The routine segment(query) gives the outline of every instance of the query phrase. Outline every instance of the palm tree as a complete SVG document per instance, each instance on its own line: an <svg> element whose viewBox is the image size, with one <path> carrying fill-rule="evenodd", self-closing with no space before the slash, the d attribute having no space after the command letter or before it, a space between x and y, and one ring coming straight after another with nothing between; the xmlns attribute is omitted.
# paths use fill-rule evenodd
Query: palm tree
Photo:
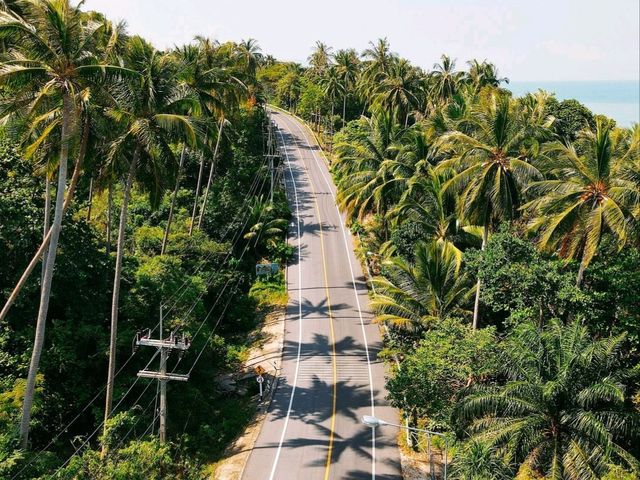
<svg viewBox="0 0 640 480"><path fill-rule="evenodd" d="M242 65L250 78L255 78L258 66L263 56L257 40L250 38L251 39L241 41L237 46L238 57L240 61L239 63Z"/></svg>
<svg viewBox="0 0 640 480"><path fill-rule="evenodd" d="M275 209L269 202L265 202L260 198L256 198L253 204L250 208L248 224L252 225L244 235L244 239L252 242L258 253L262 253L262 247L266 245L274 245L277 239L282 238L286 230L288 223L287 219L274 217Z"/></svg>
<svg viewBox="0 0 640 480"><path fill-rule="evenodd" d="M462 229L455 210L455 203L450 196L445 195L444 185L448 179L429 165L426 169L417 168L417 173L411 177L407 184L407 188L399 202L389 213L389 217L400 222L411 221L418 225L427 237L450 245L459 262L462 260L462 252L454 243Z"/></svg>
<svg viewBox="0 0 640 480"><path fill-rule="evenodd" d="M452 158L439 164L439 171L453 170L455 174L444 186L445 191L454 191L458 193L459 217L473 225L481 225L483 229L482 251L484 250L492 224L501 220L509 220L517 216L523 190L530 181L540 179L542 174L530 163L537 153L536 145L531 145L531 137L534 127L523 120L516 102L505 95L493 92L485 98L481 99L472 113L469 122L471 129L469 134L458 131L444 134L441 139L443 149L452 151ZM478 327L481 280L478 277L473 319L473 329Z"/></svg>
<svg viewBox="0 0 640 480"><path fill-rule="evenodd" d="M324 73L330 66L332 62L332 54L331 52L332 48L320 41L316 41L316 45L314 50L308 59L311 68L310 69L311 73L319 77L322 77Z"/></svg>
<svg viewBox="0 0 640 480"><path fill-rule="evenodd" d="M369 47L363 51L362 56L364 60L362 73L358 80L358 89L362 98L364 99L365 107L367 103L372 103L377 89L380 82L389 72L391 67L397 60L397 54L391 52L389 43L387 38L380 38L375 42L369 42Z"/></svg>
<svg viewBox="0 0 640 480"><path fill-rule="evenodd" d="M361 120L364 128L354 137L347 138L336 144L336 159L335 168L338 186L338 201L350 216L355 216L360 219L371 213L385 214L401 197L404 185L411 175L397 175L398 171L413 172L412 164L403 170L396 160L398 149L406 132L395 121L392 115L380 109L371 119L365 118Z"/></svg>
<svg viewBox="0 0 640 480"><path fill-rule="evenodd" d="M453 96L457 91L458 85L463 73L455 71L455 61L446 55L442 55L440 64L436 63L433 68L434 68L430 75L432 86L432 91L435 98L442 102L444 102Z"/></svg>
<svg viewBox="0 0 640 480"><path fill-rule="evenodd" d="M450 473L451 478L455 480L513 480L514 477L508 466L496 454L495 450L485 443L475 440L470 440L461 451L454 456Z"/></svg>
<svg viewBox="0 0 640 480"><path fill-rule="evenodd" d="M372 307L377 313L377 319L405 329L413 330L427 327L434 322L455 315L464 315L463 305L470 292L466 277L460 271L459 257L449 243L432 241L428 243L419 243L415 250L415 261L411 264L400 258L393 258L385 262L385 277L376 277L373 281L376 291L372 301Z"/></svg>
<svg viewBox="0 0 640 480"><path fill-rule="evenodd" d="M246 86L238 76L243 70L236 72L233 65L228 65L228 61L218 55L219 45L206 38L196 37L198 44L181 48L176 53L180 66L180 82L190 95L194 96L198 102L205 130L205 135L201 146L200 163L189 230L190 236L195 226L201 222L196 222L196 217L199 212L201 191L205 165L205 156L203 152L210 152L208 142L214 136L209 134L211 127L212 120L218 117L217 123L216 147L212 154L212 165L206 190L208 195L209 186L214 174L220 139L222 134L225 123L224 117L239 101L242 92L246 92Z"/></svg>
<svg viewBox="0 0 640 480"><path fill-rule="evenodd" d="M495 386L475 386L456 404L456 417L463 422L473 439L488 445L506 464L517 465L526 464L546 478L576 480L601 478L610 463L617 461L639 468L639 462L621 446L627 442L638 442L639 415L625 411L625 394L619 362L623 347L624 336L594 339L578 320L566 326L555 320L542 329L533 323L522 324L506 339L504 359L501 364L506 383Z"/></svg>
<svg viewBox="0 0 640 480"><path fill-rule="evenodd" d="M380 81L375 89L376 95L376 100L387 110L391 112L395 112L398 122L404 121L405 129L408 125L408 122L411 111L418 103L417 93L419 89L419 78L414 67L406 59L401 59L392 63L386 74L382 75Z"/></svg>
<svg viewBox="0 0 640 480"><path fill-rule="evenodd" d="M107 65L96 56L95 48L105 27L104 23L88 21L77 7L72 6L68 0L43 0L36 2L25 2L20 4L22 16L18 17L9 11L0 11L0 39L9 37L16 42L0 69L0 82L11 91L12 99L9 111L25 110L28 116L41 114L43 109L51 111L51 102L57 102L60 132L60 147L56 199L54 217L49 232L48 248L33 349L25 393L20 430L23 448L27 447L32 405L36 378L45 335L45 329L54 268L64 209L68 162L68 157L74 146L73 142L77 137L74 127L78 116L78 105L82 94L88 86L95 84L107 75L124 74L126 70L115 66ZM72 180L67 196L67 205L75 185ZM78 175L74 174L76 183L80 170L80 164L75 164ZM38 254L48 247L45 239ZM57 125L53 122L48 132L52 132Z"/></svg>
<svg viewBox="0 0 640 480"><path fill-rule="evenodd" d="M112 164L126 166L127 173L124 182L119 224L112 300L109 360L105 413L105 427L111 411L115 368L120 286L124 251L125 232L131 188L136 178L141 178L151 193L152 204L157 204L164 189L163 179L176 162L169 144L171 140L178 139L193 145L196 141L196 133L190 117L182 112L195 108L196 102L192 97L188 97L176 81L176 67L170 54L161 54L139 37L134 37L129 41L126 60L130 67L142 73L140 81L123 86L117 93L119 104L108 112L120 133L110 146L109 159Z"/></svg>
<svg viewBox="0 0 640 480"><path fill-rule="evenodd" d="M336 66L332 65L326 70L324 75L321 79L321 83L324 95L329 101L331 105L331 118L333 122L335 103L338 98L345 95L345 88L341 81L339 72Z"/></svg>
<svg viewBox="0 0 640 480"><path fill-rule="evenodd" d="M341 80L343 91L343 115L342 113L343 127L346 122L346 106L347 98L351 89L354 87L359 71L359 61L357 52L351 48L347 50L340 50L335 54L336 70Z"/></svg>
<svg viewBox="0 0 640 480"><path fill-rule="evenodd" d="M596 253L604 233L608 231L615 237L620 248L626 243L628 223L631 215L625 206L629 185L623 177L619 178L614 174L624 165L628 165L637 153L632 145L622 141L620 135L613 135L609 123L598 120L595 132L584 130L574 144L553 143L546 150L546 155L539 166L550 178L531 184L529 193L537 197L522 208L531 209L536 216L529 225L530 230L538 233L538 243L541 249L557 251L562 258L581 260L576 280L578 287L582 283L584 272Z"/></svg>
<svg viewBox="0 0 640 480"><path fill-rule="evenodd" d="M486 61L480 62L475 59L468 62L469 68L467 79L476 90L477 91L487 86L496 88L500 86L501 83L509 83L509 79L506 77L500 77L497 67L493 64Z"/></svg>

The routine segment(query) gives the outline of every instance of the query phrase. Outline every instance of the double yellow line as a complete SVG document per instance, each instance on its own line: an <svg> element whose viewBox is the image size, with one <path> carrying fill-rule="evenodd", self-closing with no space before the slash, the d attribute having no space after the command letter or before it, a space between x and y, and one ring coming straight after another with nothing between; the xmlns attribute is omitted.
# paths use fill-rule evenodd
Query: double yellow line
<svg viewBox="0 0 640 480"><path fill-rule="evenodd" d="M312 191L314 204L319 225L321 249L325 288L327 303L329 320L332 351L333 383L332 408L330 427L329 443L325 468L324 480L329 479L334 439L334 434L337 404L337 376L336 345L331 302L328 281L328 271L326 259L326 254L324 242L324 237L323 224L317 199L316 191L308 168L302 156L299 146L296 143L296 148L300 156L300 160L304 166L305 171ZM292 128L289 128L289 132L293 134Z"/></svg>

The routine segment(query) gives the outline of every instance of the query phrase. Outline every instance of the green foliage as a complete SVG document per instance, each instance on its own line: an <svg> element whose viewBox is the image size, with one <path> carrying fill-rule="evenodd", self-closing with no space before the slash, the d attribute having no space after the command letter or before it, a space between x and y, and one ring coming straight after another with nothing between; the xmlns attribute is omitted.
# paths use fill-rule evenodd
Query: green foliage
<svg viewBox="0 0 640 480"><path fill-rule="evenodd" d="M425 333L417 348L406 357L387 384L391 401L397 407L409 411L414 411L427 418L430 426L438 428L452 428L451 417L453 401L462 389L472 383L493 377L498 367L498 352L495 340L495 333L490 329L475 331L455 318L437 323L432 329Z"/></svg>
<svg viewBox="0 0 640 480"><path fill-rule="evenodd" d="M513 474L510 468L498 456L496 450L484 443L472 440L467 443L454 459L451 468L451 478L455 480L509 480L513 478Z"/></svg>
<svg viewBox="0 0 640 480"><path fill-rule="evenodd" d="M302 83L300 98L297 109L297 113L303 118L308 120L312 120L312 115L320 112L324 105L324 96L322 88L317 84L306 78Z"/></svg>
<svg viewBox="0 0 640 480"><path fill-rule="evenodd" d="M542 329L532 323L524 323L512 331L503 345L503 356L499 365L505 380L497 383L487 382L470 389L456 405L456 418L461 428L475 439L493 448L505 462L519 465L526 462L536 471L554 478L580 479L605 474L611 461L638 469L639 463L628 451L629 446L638 444L640 416L625 409L624 373L620 366L623 336L594 340L579 320L566 325L554 320Z"/></svg>
<svg viewBox="0 0 640 480"><path fill-rule="evenodd" d="M584 299L584 295L576 288L572 272L567 271L563 262L545 257L538 252L532 243L519 237L506 228L491 236L484 252L473 250L465 251L465 263L470 272L478 272L483 281L481 300L490 310L484 314L489 323L500 323L504 318L517 312L526 310L533 313L534 318L547 317L563 317L577 306L576 300Z"/></svg>
<svg viewBox="0 0 640 480"><path fill-rule="evenodd" d="M595 129L595 120L591 111L575 99L570 99L559 102L554 98L550 98L547 104L546 110L548 114L553 116L555 119L553 126L555 133L561 137L571 141L575 140L578 133L586 128Z"/></svg>

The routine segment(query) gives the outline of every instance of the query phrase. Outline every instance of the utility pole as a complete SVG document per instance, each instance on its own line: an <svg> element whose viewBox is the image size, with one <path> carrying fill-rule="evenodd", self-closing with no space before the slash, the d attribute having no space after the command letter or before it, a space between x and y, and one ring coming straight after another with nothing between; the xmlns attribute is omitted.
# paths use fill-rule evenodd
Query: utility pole
<svg viewBox="0 0 640 480"><path fill-rule="evenodd" d="M268 123L267 154L265 155L269 162L270 180L270 203L273 204L274 180L274 158L280 157L277 148L277 144L274 139L276 126L274 122L269 118Z"/></svg>
<svg viewBox="0 0 640 480"><path fill-rule="evenodd" d="M136 345L141 346L148 346L157 348L160 352L160 366L159 371L142 370L137 373L138 377L157 379L160 383L160 410L159 414L160 420L159 436L161 444L166 441L167 400L166 393L167 382L172 380L185 382L189 380L189 375L167 373L167 360L172 350L186 351L190 345L189 340L185 338L184 333L180 339L176 337L173 331L167 340L163 338L163 322L162 307L160 307L160 330L159 339L154 339L150 338L150 331L145 335L136 334Z"/></svg>

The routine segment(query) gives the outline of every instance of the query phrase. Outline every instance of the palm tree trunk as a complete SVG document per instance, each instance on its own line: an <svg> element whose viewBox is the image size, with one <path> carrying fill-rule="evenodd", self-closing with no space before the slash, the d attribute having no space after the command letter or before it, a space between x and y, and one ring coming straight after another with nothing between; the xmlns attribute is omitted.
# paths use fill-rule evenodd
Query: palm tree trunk
<svg viewBox="0 0 640 480"><path fill-rule="evenodd" d="M476 330L478 328L479 314L479 308L481 285L481 279L479 273L478 275L475 299L474 303L473 324L473 330ZM489 231L488 223L484 225L482 244L481 250L484 251L487 243Z"/></svg>
<svg viewBox="0 0 640 480"><path fill-rule="evenodd" d="M223 129L224 123L224 117L222 117L219 128L218 132L218 136L215 147L212 162L210 173L208 179L207 185L204 193L203 200L198 222L198 229L200 229L202 224L203 219L205 214L208 196L212 182L216 167L217 161L217 157Z"/></svg>
<svg viewBox="0 0 640 480"><path fill-rule="evenodd" d="M202 154L200 157L200 162L198 178L196 188L194 203L189 230L189 236L191 236L194 228L196 215L198 210L198 202L201 185L202 181L202 177L204 172L204 157ZM205 144L207 143L207 139L205 136Z"/></svg>
<svg viewBox="0 0 640 480"><path fill-rule="evenodd" d="M166 248L170 231L175 204L180 182L180 177L184 163L185 156L186 152L186 143L183 147L181 154L178 172L177 173L176 181L171 201L168 217L167 223L164 234L161 249L161 255L164 255Z"/></svg>
<svg viewBox="0 0 640 480"><path fill-rule="evenodd" d="M583 281L584 274L586 267L584 263L584 261L581 261L576 279L576 288L580 288Z"/></svg>
<svg viewBox="0 0 640 480"><path fill-rule="evenodd" d="M50 221L51 199L51 183L49 179L48 174L46 174L45 179L45 203L44 210L43 233L43 243L46 238L50 228ZM46 263L47 251L45 250L43 257L42 265L41 270L41 287L44 282L44 277L46 269Z"/></svg>
<svg viewBox="0 0 640 480"><path fill-rule="evenodd" d="M93 190L93 177L91 177L90 180L88 200L88 207L86 219L88 223L91 219L92 208Z"/></svg>
<svg viewBox="0 0 640 480"><path fill-rule="evenodd" d="M50 228L42 243L32 258L6 302L0 314L0 322L4 319L34 269L38 262L42 259L46 262L47 258L43 258L52 238L52 230ZM77 163L69 185L63 206L63 214L71 203L79 177L81 169L81 162Z"/></svg>
<svg viewBox="0 0 640 480"><path fill-rule="evenodd" d="M110 181L108 187L107 208L106 231L106 242L105 251L108 258L111 252L112 235L111 232L112 211L113 205L113 187Z"/></svg>
<svg viewBox="0 0 640 480"><path fill-rule="evenodd" d="M345 126L346 120L346 106L347 94L345 93L343 101L343 112L342 119L343 127Z"/></svg>
<svg viewBox="0 0 640 480"><path fill-rule="evenodd" d="M105 432L107 427L107 421L110 417L113 398L113 387L115 374L117 333L119 306L119 299L126 228L127 217L130 195L141 147L137 146L129 170L124 189L120 215L115 266L111 312L110 342L109 353L108 380L107 378L104 424Z"/></svg>
<svg viewBox="0 0 640 480"><path fill-rule="evenodd" d="M50 237L45 270L43 281L33 349L25 390L20 427L21 444L23 449L28 448L28 436L37 374L45 336L45 330L58 243L64 211L65 195L67 175L67 168L73 107L71 95L66 91L63 96L63 105L61 135L61 140L55 210L53 223L50 229Z"/></svg>

